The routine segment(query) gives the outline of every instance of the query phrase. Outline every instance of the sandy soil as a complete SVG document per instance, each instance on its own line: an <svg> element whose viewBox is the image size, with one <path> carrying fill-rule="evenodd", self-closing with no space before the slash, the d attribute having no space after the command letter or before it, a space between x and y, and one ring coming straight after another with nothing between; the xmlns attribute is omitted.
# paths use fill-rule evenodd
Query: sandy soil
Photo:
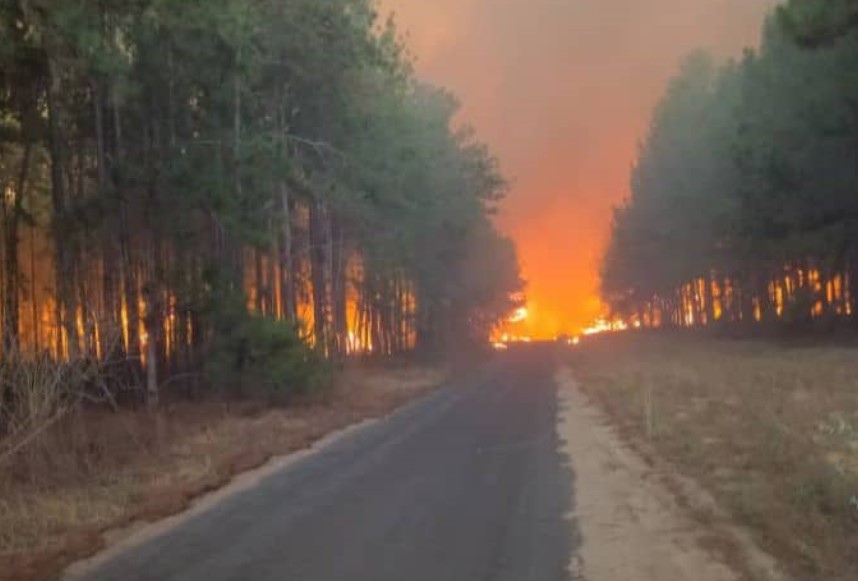
<svg viewBox="0 0 858 581"><path fill-rule="evenodd" d="M717 544L703 525L693 519L678 503L675 496L661 479L660 475L624 444L608 425L604 417L577 388L569 368L561 368L557 376L562 406L558 428L575 475L575 512L568 517L576 523L583 538L582 550L570 562L572 578L593 581L732 581L744 578L737 571L748 567L732 567L707 547Z"/></svg>

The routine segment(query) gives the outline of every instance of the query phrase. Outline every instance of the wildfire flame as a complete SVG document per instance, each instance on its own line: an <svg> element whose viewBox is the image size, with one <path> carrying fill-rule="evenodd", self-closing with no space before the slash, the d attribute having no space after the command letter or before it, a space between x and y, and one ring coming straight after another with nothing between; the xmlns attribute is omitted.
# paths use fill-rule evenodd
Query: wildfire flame
<svg viewBox="0 0 858 581"><path fill-rule="evenodd" d="M523 322L527 320L529 316L529 312L527 307L522 307L518 309L509 317L508 322L513 324Z"/></svg>
<svg viewBox="0 0 858 581"><path fill-rule="evenodd" d="M582 335L587 336L593 336L608 333L619 332L627 330L630 328L630 324L622 320L611 320L606 317L600 317L593 325L582 330ZM639 322L634 325L639 327Z"/></svg>

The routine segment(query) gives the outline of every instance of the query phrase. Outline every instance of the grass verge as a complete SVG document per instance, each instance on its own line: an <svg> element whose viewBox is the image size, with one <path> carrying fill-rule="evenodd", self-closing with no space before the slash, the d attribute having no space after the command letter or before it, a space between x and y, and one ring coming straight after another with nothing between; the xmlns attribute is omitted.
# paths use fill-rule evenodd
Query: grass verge
<svg viewBox="0 0 858 581"><path fill-rule="evenodd" d="M237 474L260 466L272 458L304 448L328 434L363 420L383 416L405 403L439 386L445 373L440 369L424 367L378 368L353 368L343 373L333 389L285 408L271 409L261 403L186 403L169 406L156 418L141 412L83 412L67 417L0 471L0 581L26 581L56 578L69 563L91 555L104 547L106 532L140 521L152 521L184 510L194 498L225 485Z"/></svg>
<svg viewBox="0 0 858 581"><path fill-rule="evenodd" d="M816 346L790 347L764 342L720 340L708 337L631 334L588 339L569 357L583 391L604 408L627 439L658 454L685 475L702 484L735 519L753 531L762 547L780 559L798 579L858 580L858 349L852 346Z"/></svg>

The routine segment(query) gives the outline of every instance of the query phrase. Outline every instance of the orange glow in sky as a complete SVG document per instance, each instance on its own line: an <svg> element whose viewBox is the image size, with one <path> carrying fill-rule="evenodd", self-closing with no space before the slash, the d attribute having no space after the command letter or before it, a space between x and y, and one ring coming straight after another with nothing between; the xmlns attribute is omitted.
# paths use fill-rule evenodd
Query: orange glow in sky
<svg viewBox="0 0 858 581"><path fill-rule="evenodd" d="M734 55L756 41L766 10L773 5L773 0L429 0L381 0L382 12L395 11L398 25L406 34L420 76L454 90L463 103L462 120L473 125L497 155L513 186L499 218L500 227L516 240L528 289L527 319L521 323L527 335L540 338L576 333L596 320L602 309L597 296L599 263L609 231L612 208L628 196L629 171L652 110L682 58L694 48L706 48L719 55Z"/></svg>

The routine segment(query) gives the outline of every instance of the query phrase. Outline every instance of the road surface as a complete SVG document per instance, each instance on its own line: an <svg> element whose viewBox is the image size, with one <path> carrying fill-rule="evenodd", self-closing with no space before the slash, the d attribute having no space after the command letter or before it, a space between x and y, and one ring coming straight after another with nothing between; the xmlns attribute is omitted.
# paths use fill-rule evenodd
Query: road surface
<svg viewBox="0 0 858 581"><path fill-rule="evenodd" d="M531 348L509 352L477 372L382 421L355 432L275 473L251 490L237 494L157 538L117 556L83 577L93 581L559 581L572 577L566 570L579 542L575 527L566 517L572 510L574 480L557 434L558 401L550 349Z"/></svg>

